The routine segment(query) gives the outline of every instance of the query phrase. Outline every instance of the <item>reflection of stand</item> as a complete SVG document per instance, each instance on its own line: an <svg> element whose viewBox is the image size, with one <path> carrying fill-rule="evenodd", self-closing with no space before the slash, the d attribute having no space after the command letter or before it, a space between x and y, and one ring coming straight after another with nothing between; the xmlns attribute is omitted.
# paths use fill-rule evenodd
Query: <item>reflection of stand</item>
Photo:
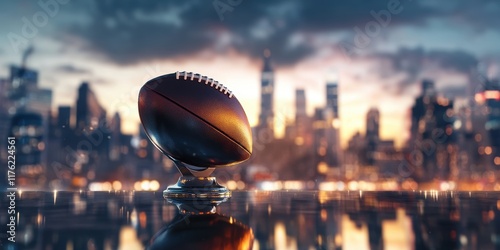
<svg viewBox="0 0 500 250"><path fill-rule="evenodd" d="M219 203L231 197L231 192L226 187L222 186L217 182L215 177L209 176L216 168L201 168L193 166L190 166L172 158L171 158L182 175L176 184L169 186L163 193L164 198L171 198L177 200L192 200L194 199L198 201L205 200L214 201Z"/></svg>
<svg viewBox="0 0 500 250"><path fill-rule="evenodd" d="M185 198L172 198L168 197L167 201L176 205L179 210L179 214L167 225L160 230L151 240L148 250L172 249L237 249L248 250L252 249L254 236L251 228L231 217L224 216L216 213L216 207L227 200L227 198ZM165 197L173 194L169 189L163 192ZM182 187L189 192L189 187ZM180 183L184 176L179 179ZM205 177L209 179L215 177Z"/></svg>

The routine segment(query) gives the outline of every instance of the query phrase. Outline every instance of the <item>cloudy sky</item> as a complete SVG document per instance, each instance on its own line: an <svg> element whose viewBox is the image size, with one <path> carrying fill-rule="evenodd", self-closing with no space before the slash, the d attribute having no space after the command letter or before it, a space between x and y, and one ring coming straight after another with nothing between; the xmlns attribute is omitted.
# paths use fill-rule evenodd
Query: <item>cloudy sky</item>
<svg viewBox="0 0 500 250"><path fill-rule="evenodd" d="M500 2L495 0L474 1L358 0L345 1L253 0L125 1L26 0L22 1L1 1L0 6L0 77L7 77L8 65L20 63L23 48L32 43L36 50L28 61L29 67L40 70L40 86L54 89L54 109L59 105L74 105L78 85L85 80L90 82L100 101L110 114L118 111L123 116L125 132L134 132L138 129L137 98L138 90L145 81L156 76L180 70L192 71L211 76L230 88L246 109L251 123L256 125L259 102L259 84L262 52L267 48L271 50L276 73L276 121L279 131L293 116L294 90L298 88L306 88L310 114L318 106L325 105L325 84L328 79L337 79L340 87L340 108L342 139L343 143L358 130L364 131L365 115L369 107L378 107L381 113L382 138L395 139L399 146L407 137L409 108L420 91L419 82L425 78L434 79L440 94L459 99L467 96L466 85L478 80L473 71L478 67L493 76L498 74L497 66L500 56Z"/></svg>

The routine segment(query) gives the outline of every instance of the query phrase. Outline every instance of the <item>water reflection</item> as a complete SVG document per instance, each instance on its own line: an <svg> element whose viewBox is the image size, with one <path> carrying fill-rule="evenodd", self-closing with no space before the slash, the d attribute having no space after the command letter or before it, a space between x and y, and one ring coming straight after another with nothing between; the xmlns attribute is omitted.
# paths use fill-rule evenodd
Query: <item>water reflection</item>
<svg viewBox="0 0 500 250"><path fill-rule="evenodd" d="M157 233L153 238L150 245L147 249L152 250L181 249L213 249L230 250L234 249L241 250L251 250L253 242L253 234L251 229L247 226L237 221L233 218L214 213L215 214L193 215L179 214L172 222Z"/></svg>
<svg viewBox="0 0 500 250"><path fill-rule="evenodd" d="M234 249L241 250L251 250L253 245L254 238L252 230L246 225L241 223L232 217L224 216L217 213L217 206L227 201L226 197L214 198L199 199L167 198L168 202L176 205L179 211L176 217L156 234L150 241L149 250L182 249L213 249L230 250Z"/></svg>
<svg viewBox="0 0 500 250"><path fill-rule="evenodd" d="M500 249L500 192L453 193L449 192L317 192L234 192L232 198L217 208L217 213L200 216L180 214L176 206L165 201L161 193L147 192L60 192L25 192L17 196L18 225L16 231L16 249L143 249L148 246L152 249L169 249L161 246L186 246L200 244L213 247L204 249L232 249L238 246L248 246L253 232L253 249L441 249ZM0 225L7 225L6 213L0 213ZM1 226L1 238L5 237L6 227ZM2 194L1 204L7 204L6 196Z"/></svg>

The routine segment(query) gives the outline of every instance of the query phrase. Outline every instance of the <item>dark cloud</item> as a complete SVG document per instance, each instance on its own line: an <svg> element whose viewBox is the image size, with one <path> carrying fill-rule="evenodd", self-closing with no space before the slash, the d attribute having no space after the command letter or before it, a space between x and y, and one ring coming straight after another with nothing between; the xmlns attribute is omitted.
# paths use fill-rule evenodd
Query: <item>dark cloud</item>
<svg viewBox="0 0 500 250"><path fill-rule="evenodd" d="M375 18L369 12L387 10L387 1L370 1L356 0L347 2L341 1L313 1L285 0L267 1L261 0L247 1L243 0L239 5L230 7L226 12L217 11L213 4L215 1L190 0L186 1L142 1L95 1L92 5L78 6L78 11L85 11L89 16L89 22L67 27L66 32L81 38L87 43L86 49L104 55L110 60L120 64L127 64L145 60L185 56L207 49L223 52L228 49L235 49L252 57L260 57L264 49L271 48L276 64L292 64L314 52L316 48L307 40L307 36L325 32L344 30L351 32L356 25L361 27ZM391 26L407 23L412 24L422 23L430 16L437 15L439 11L420 5L418 1L402 1L403 12L391 17Z"/></svg>
<svg viewBox="0 0 500 250"><path fill-rule="evenodd" d="M452 5L448 9L447 13L451 20L456 22L460 25L465 25L474 27L477 31L483 31L489 28L500 31L500 1L496 0L469 1L467 0L459 0L457 1L450 1L446 4Z"/></svg>
<svg viewBox="0 0 500 250"><path fill-rule="evenodd" d="M87 74L91 73L90 70L82 68L80 68L70 64L63 64L65 65L60 65L56 67L56 71L64 73L73 74Z"/></svg>
<svg viewBox="0 0 500 250"><path fill-rule="evenodd" d="M460 50L452 50L448 51L442 50L426 50L420 47L416 48L400 48L396 53L378 53L371 55L372 58L386 60L390 63L390 67L388 68L383 65L384 69L380 69L381 75L392 75L403 72L407 76L396 85L396 92L400 93L409 85L421 80L420 78L422 72L435 68L439 68L447 71L469 75L473 69L477 67L478 59L473 55L467 52Z"/></svg>
<svg viewBox="0 0 500 250"><path fill-rule="evenodd" d="M318 0L314 1L288 0L241 0L237 6L230 6L226 0L213 1L195 0L176 1L172 0L139 1L125 0L108 0L88 2L72 2L68 7L87 17L86 21L69 23L63 30L66 35L79 37L85 44L84 49L103 56L113 62L120 64L130 64L147 60L188 56L206 49L218 52L235 49L252 57L260 57L264 49L268 48L272 50L274 59L277 64L292 64L314 53L317 49L309 39L315 35L338 31L352 33L356 25L362 29L371 21L375 20L371 12L387 11L390 1L399 2L402 9L400 13L391 15L390 28L400 25L425 25L430 18L440 18L466 25L471 25L484 28L498 28L500 3L492 0L477 2L462 0L438 4L431 1L394 0L380 1L357 0L345 1ZM217 11L213 3L223 3L227 9ZM339 41L331 41L333 46Z"/></svg>
<svg viewBox="0 0 500 250"><path fill-rule="evenodd" d="M352 28L358 26L362 28L369 22L375 20L371 12L380 13L385 12L389 9L388 4L390 2L396 3L397 9L401 8L400 12L396 14L391 14L390 23L392 26L404 23L408 23L417 24L422 22L431 16L441 14L440 10L427 7L418 3L421 1L414 2L406 0L397 1L368 1L364 0L338 1L320 0L322 1L301 1L300 15L302 28L306 30L317 31L326 31L336 29Z"/></svg>

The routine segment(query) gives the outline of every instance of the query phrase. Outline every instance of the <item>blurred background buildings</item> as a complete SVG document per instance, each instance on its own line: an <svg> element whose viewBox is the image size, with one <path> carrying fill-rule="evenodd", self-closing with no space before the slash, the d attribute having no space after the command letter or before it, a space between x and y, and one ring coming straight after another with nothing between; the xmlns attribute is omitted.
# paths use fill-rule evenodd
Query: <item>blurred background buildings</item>
<svg viewBox="0 0 500 250"><path fill-rule="evenodd" d="M433 79L421 79L421 91L410 110L410 137L404 147L396 148L393 140L381 140L380 135L380 113L376 106L367 110L365 131L355 133L349 141L346 148L341 147L339 133L342 117L339 113L339 81L333 77L324 83L325 106L314 108L314 114L310 116L307 112L306 88L295 89L295 114L293 120L287 120L285 135L279 138L274 135L274 78L271 51L266 50L262 59L261 84L261 100L259 122L253 129L255 145L253 157L240 167L232 168L222 173L230 176L229 186L233 188L273 188L380 189L455 188L500 189L495 177L500 173L500 87L498 79L486 79L476 91L470 94L466 103L457 108L452 100L437 92ZM59 189L159 189L159 183L168 183L175 179L177 174L170 161L154 148L140 125L138 134L126 134L122 132L120 113L109 115L100 103L92 88L92 82L82 82L76 91L78 96L73 106L58 106L53 113L52 90L38 87L38 70L27 67L26 62L33 51L30 47L25 53L21 65L10 65L10 75L1 80L1 117L0 132L3 137L16 136L18 185L26 188ZM2 152L2 160L6 160L6 152Z"/></svg>

